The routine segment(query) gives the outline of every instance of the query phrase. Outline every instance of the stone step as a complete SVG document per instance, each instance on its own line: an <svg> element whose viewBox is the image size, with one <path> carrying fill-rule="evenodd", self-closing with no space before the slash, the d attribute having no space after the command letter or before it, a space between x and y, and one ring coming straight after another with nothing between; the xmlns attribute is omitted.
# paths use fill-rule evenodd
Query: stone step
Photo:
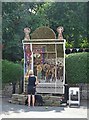
<svg viewBox="0 0 89 120"><path fill-rule="evenodd" d="M44 102L44 106L60 106L60 101L61 97L57 96L52 96L44 95L46 96L42 96ZM27 97L27 95L19 94L13 94L11 100L8 101L11 103L17 104L21 104L25 105L25 101Z"/></svg>

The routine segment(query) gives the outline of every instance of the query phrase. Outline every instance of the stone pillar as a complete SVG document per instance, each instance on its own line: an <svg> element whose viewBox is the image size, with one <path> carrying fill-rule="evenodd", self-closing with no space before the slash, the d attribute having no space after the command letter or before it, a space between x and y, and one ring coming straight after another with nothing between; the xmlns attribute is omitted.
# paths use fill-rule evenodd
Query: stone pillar
<svg viewBox="0 0 89 120"><path fill-rule="evenodd" d="M30 38L29 34L31 31L31 29L27 27L28 28L24 28L24 31L25 35L24 40L30 40Z"/></svg>
<svg viewBox="0 0 89 120"><path fill-rule="evenodd" d="M24 52L24 75L25 77L25 75L30 68L30 60L31 54L30 45L26 44L23 44ZM25 30L24 31L25 35L24 40L28 40L26 41L30 40L30 35L29 34L31 31L31 29L27 27L23 29ZM26 92L27 88L27 82L25 78L24 76L23 88L23 91Z"/></svg>
<svg viewBox="0 0 89 120"><path fill-rule="evenodd" d="M63 38L62 32L64 31L64 28L61 26L60 25L57 29L58 35L58 39L60 40L64 39Z"/></svg>

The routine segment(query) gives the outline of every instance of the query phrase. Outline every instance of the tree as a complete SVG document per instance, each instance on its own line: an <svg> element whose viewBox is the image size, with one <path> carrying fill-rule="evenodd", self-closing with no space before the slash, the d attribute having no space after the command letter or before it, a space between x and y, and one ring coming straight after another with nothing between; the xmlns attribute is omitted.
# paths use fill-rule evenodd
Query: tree
<svg viewBox="0 0 89 120"><path fill-rule="evenodd" d="M23 30L25 27L29 27L31 28L31 32L35 30L37 28L43 26L48 26L53 29L56 33L56 35L58 34L56 30L58 26L63 26L64 28L63 37L67 40L67 44L71 45L74 47L83 47L88 46L87 33L87 3L75 2L76 3L68 2L70 3L66 2L14 2L16 3L10 2L3 2L2 5L2 30L3 36L2 34L3 42L3 59L7 59L11 61L21 60L23 56L22 41L23 37L24 39L24 34Z"/></svg>
<svg viewBox="0 0 89 120"><path fill-rule="evenodd" d="M57 2L59 3L55 2L57 3L52 3L46 11L46 15L48 16L49 24L50 24L49 26L56 31L56 28L59 26L63 26L65 31L64 32L64 36L69 43L74 42L74 46L72 47L80 47L80 43L87 38L87 3L75 2L76 3L71 2L67 3L69 2L63 3L65 2Z"/></svg>
<svg viewBox="0 0 89 120"><path fill-rule="evenodd" d="M2 22L3 20L2 26L2 30L3 34L2 39L3 37L3 46L4 44L3 53L3 58L6 59L10 60L11 61L21 60L23 56L22 44L22 40L24 37L23 29L26 27L30 27L33 30L42 25L44 23L39 21L42 21L42 18L38 17L41 16L37 14L37 11L39 8L43 3L17 3L19 2L14 3L6 2L8 3L3 3L2 6L2 18L3 16Z"/></svg>

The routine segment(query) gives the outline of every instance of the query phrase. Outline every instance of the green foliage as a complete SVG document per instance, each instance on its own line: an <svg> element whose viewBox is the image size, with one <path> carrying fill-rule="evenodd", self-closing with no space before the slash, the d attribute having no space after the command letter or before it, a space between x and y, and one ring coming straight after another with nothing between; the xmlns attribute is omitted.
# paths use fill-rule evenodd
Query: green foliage
<svg viewBox="0 0 89 120"><path fill-rule="evenodd" d="M89 72L86 71L88 71L87 66L87 56L89 56L89 53L85 52L87 53L78 53L70 54L66 56L66 78L68 83L89 83L89 80L87 80L87 75L89 75Z"/></svg>
<svg viewBox="0 0 89 120"><path fill-rule="evenodd" d="M84 40L80 43L80 47L85 48L89 48L89 44L86 38L85 40Z"/></svg>
<svg viewBox="0 0 89 120"><path fill-rule="evenodd" d="M45 20L41 15L41 18L39 17L40 15L37 15L37 11L41 5L42 3L29 2L29 3L18 2L14 3L8 2L7 3L3 3L2 6L2 30L3 34L2 36L3 40L2 42L4 46L3 49L3 59L6 59L10 61L14 61L15 62L17 60L21 60L23 55L22 52L23 54L22 45L22 39L24 38L24 34L23 29L26 27L30 27L32 31L33 29L34 31L37 27L41 26L44 22L42 22L42 18L45 22Z"/></svg>
<svg viewBox="0 0 89 120"><path fill-rule="evenodd" d="M2 60L2 83L8 83L16 81L19 81L23 75L23 69L21 65L19 64L14 63L6 60Z"/></svg>
<svg viewBox="0 0 89 120"><path fill-rule="evenodd" d="M66 44L67 48L72 46L75 47L86 47L89 45L87 41L87 7L87 3L81 2L58 2L14 2L16 3L10 2L3 2L2 5L2 30L3 46L4 44L3 51L3 59L7 59L11 61L21 60L23 56L22 43L22 39L24 38L24 34L23 30L25 27L29 27L31 28L31 32L33 32L36 28L44 26L47 26L51 28L55 31L56 35L58 34L56 29L57 29L58 26L63 26L64 28L63 36L68 42L68 44ZM85 39L86 41L84 41Z"/></svg>
<svg viewBox="0 0 89 120"><path fill-rule="evenodd" d="M70 43L66 42L65 47L68 48L73 48L73 43Z"/></svg>
<svg viewBox="0 0 89 120"><path fill-rule="evenodd" d="M66 78L68 83L89 83L89 80L87 79L89 76L89 53L74 53L72 54L66 55ZM6 83L10 82L8 83L15 81L19 81L23 75L23 69L21 65L13 63L14 62L10 62L6 60L3 60L2 63L2 83Z"/></svg>
<svg viewBox="0 0 89 120"><path fill-rule="evenodd" d="M87 3L75 2L76 3L72 2L54 2L56 3L51 3L51 4L46 11L46 14L48 18L49 22L49 26L56 31L57 27L59 26L63 26L64 28L64 33L63 31L64 37L68 42L74 41L74 47L79 47L79 45L82 41L82 40L87 38L87 33L86 35L87 31Z"/></svg>

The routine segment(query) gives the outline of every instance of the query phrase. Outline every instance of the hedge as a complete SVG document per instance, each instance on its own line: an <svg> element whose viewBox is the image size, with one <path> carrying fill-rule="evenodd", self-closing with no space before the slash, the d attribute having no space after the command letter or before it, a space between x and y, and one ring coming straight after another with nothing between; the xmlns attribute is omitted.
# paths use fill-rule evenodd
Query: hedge
<svg viewBox="0 0 89 120"><path fill-rule="evenodd" d="M19 81L23 75L23 69L21 65L19 64L14 63L6 60L2 60L2 83L8 83L16 81Z"/></svg>
<svg viewBox="0 0 89 120"><path fill-rule="evenodd" d="M87 79L89 75L88 68L89 63L88 65L89 59L88 60L89 56L89 53L85 52L81 52L83 53L75 53L67 55L66 56L66 77L67 83L74 83L72 84L79 83L89 83L89 80Z"/></svg>
<svg viewBox="0 0 89 120"><path fill-rule="evenodd" d="M83 53L74 53L67 55L66 56L65 63L66 61L66 77L67 83L89 83L89 78L88 80L89 74L89 53L85 52L81 52ZM16 64L12 62L6 60L2 60L2 83L7 83L15 81L19 81L23 75L23 68L20 64Z"/></svg>

